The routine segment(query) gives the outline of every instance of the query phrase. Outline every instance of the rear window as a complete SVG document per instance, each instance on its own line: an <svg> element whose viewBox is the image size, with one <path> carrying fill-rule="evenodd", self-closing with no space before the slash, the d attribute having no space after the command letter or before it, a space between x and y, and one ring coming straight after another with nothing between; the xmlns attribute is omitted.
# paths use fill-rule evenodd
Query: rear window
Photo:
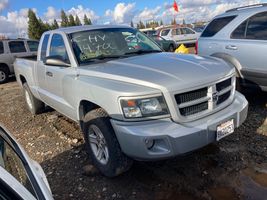
<svg viewBox="0 0 267 200"><path fill-rule="evenodd" d="M28 46L31 52L36 52L38 49L39 42L37 41L27 41Z"/></svg>
<svg viewBox="0 0 267 200"><path fill-rule="evenodd" d="M3 54L4 52L3 42L0 42L0 54Z"/></svg>
<svg viewBox="0 0 267 200"><path fill-rule="evenodd" d="M46 36L45 34L43 41L41 49L41 56L40 60L44 61L42 60L44 60L46 56L46 52L49 38L49 37L48 33Z"/></svg>
<svg viewBox="0 0 267 200"><path fill-rule="evenodd" d="M26 47L25 49L24 41L12 41L10 42L9 43L10 52L12 53L19 53L26 52Z"/></svg>
<svg viewBox="0 0 267 200"><path fill-rule="evenodd" d="M170 29L165 29L167 30L162 30L161 32L161 36L167 36L170 31Z"/></svg>
<svg viewBox="0 0 267 200"><path fill-rule="evenodd" d="M216 34L228 24L237 16L226 16L228 17L223 17L214 19L213 21L209 23L209 24L203 32L201 36L202 37L211 37L215 35Z"/></svg>

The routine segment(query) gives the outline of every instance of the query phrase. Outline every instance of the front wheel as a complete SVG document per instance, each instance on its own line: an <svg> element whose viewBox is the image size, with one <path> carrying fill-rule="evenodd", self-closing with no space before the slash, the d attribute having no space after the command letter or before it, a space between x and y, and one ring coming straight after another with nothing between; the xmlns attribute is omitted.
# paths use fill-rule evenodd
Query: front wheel
<svg viewBox="0 0 267 200"><path fill-rule="evenodd" d="M175 50L173 45L171 44L169 47L169 52L174 52Z"/></svg>
<svg viewBox="0 0 267 200"><path fill-rule="evenodd" d="M132 160L125 155L121 150L120 146L117 140L116 136L112 127L108 116L104 110L100 108L98 108L87 113L84 118L83 123L83 130L88 153L94 165L99 169L101 173L108 177L113 177L117 176L126 171L130 168L132 164Z"/></svg>
<svg viewBox="0 0 267 200"><path fill-rule="evenodd" d="M24 83L23 86L24 95L27 106L30 112L34 115L41 113L44 109L45 105L44 103L35 97L34 96L31 91L27 83Z"/></svg>
<svg viewBox="0 0 267 200"><path fill-rule="evenodd" d="M5 67L0 66L0 84L2 84L8 82L9 76L9 70Z"/></svg>

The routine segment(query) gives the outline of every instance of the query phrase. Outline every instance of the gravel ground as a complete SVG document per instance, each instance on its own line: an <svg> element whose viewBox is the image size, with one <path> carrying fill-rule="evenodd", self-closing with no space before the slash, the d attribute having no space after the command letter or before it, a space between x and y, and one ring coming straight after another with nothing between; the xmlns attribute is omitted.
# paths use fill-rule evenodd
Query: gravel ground
<svg viewBox="0 0 267 200"><path fill-rule="evenodd" d="M247 92L246 96L250 103L248 119L235 133L219 142L193 153L170 160L158 162L135 162L130 171L116 178L110 179L103 177L96 169L91 166L86 154L82 135L77 124L55 111L49 109L44 113L37 116L32 116L27 109L19 86L14 81L0 86L0 120L14 135L33 159L39 162L45 171L55 199L125 199L129 200L136 199L148 200L179 199L187 200L196 199L213 199L217 200L228 199L249 199L262 200L267 198L267 93L255 92Z"/></svg>

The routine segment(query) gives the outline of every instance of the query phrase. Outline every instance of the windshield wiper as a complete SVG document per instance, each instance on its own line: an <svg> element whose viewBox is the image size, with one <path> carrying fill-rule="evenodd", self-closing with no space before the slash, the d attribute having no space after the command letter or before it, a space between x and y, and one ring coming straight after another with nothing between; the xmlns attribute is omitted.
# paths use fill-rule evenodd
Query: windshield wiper
<svg viewBox="0 0 267 200"><path fill-rule="evenodd" d="M154 53L158 53L163 51L159 50L144 50L140 49L140 50L128 52L123 55L135 54L139 54Z"/></svg>

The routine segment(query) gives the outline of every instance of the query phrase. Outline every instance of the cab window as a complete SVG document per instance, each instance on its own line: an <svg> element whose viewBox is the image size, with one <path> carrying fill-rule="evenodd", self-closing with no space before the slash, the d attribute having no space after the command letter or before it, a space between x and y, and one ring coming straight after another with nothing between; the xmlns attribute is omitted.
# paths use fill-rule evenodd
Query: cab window
<svg viewBox="0 0 267 200"><path fill-rule="evenodd" d="M0 136L0 167L2 167L21 183L28 191L32 193L32 195L36 197L33 187L29 178L27 172L21 159L20 158L11 146Z"/></svg>
<svg viewBox="0 0 267 200"><path fill-rule="evenodd" d="M43 61L46 57L46 53L49 37L48 33L47 35L44 36L41 49L41 55L40 60Z"/></svg>
<svg viewBox="0 0 267 200"><path fill-rule="evenodd" d="M49 56L58 56L64 61L68 63L69 63L69 59L66 48L64 42L64 41L61 35L59 34L54 34L51 41Z"/></svg>
<svg viewBox="0 0 267 200"><path fill-rule="evenodd" d="M0 54L3 54L4 52L3 42L0 41Z"/></svg>
<svg viewBox="0 0 267 200"><path fill-rule="evenodd" d="M162 30L161 32L161 36L167 36L169 34L170 30L171 29L165 29L167 30Z"/></svg>
<svg viewBox="0 0 267 200"><path fill-rule="evenodd" d="M21 53L26 52L26 50L25 46L24 41L10 41L9 44L9 48L11 53Z"/></svg>
<svg viewBox="0 0 267 200"><path fill-rule="evenodd" d="M39 42L37 41L27 41L28 46L31 52L36 52L38 49Z"/></svg>

